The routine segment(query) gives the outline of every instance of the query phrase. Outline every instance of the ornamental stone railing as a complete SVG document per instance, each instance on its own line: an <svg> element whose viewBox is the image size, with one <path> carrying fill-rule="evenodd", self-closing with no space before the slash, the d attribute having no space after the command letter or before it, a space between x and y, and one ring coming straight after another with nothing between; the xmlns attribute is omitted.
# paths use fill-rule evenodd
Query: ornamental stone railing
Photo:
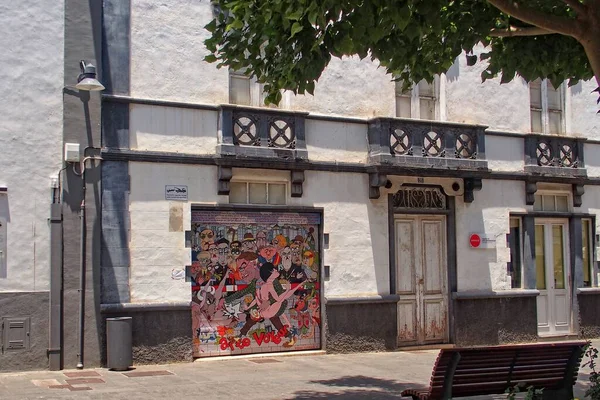
<svg viewBox="0 0 600 400"><path fill-rule="evenodd" d="M298 160L304 160L308 158L306 149L305 136L305 118L308 113L284 111L277 109L261 109L231 105L221 105L220 110L220 122L221 138L219 148L219 154L244 157L267 158Z"/></svg>
<svg viewBox="0 0 600 400"><path fill-rule="evenodd" d="M487 169L487 162L485 158L485 126L431 121L401 119L397 118L375 118L368 121L369 157L370 162L374 164L389 164L407 166L443 168Z"/></svg>
<svg viewBox="0 0 600 400"><path fill-rule="evenodd" d="M585 169L583 148L585 139L554 136L548 136L531 134L526 136L524 141L525 149L525 171L533 174L563 176L586 176L587 174Z"/></svg>

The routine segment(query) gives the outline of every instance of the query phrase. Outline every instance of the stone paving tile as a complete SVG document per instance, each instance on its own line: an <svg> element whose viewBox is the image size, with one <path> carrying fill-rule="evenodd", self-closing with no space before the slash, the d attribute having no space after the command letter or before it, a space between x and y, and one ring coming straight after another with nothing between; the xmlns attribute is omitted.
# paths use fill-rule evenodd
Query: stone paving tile
<svg viewBox="0 0 600 400"><path fill-rule="evenodd" d="M136 371L123 373L123 376L124 375L131 378L138 377L162 376L167 375L175 375L175 374L169 371L165 370L155 370L153 371Z"/></svg>
<svg viewBox="0 0 600 400"><path fill-rule="evenodd" d="M42 387L46 387L60 385L60 383L58 380L54 379L43 379L39 380L31 380L31 381L35 386Z"/></svg>
<svg viewBox="0 0 600 400"><path fill-rule="evenodd" d="M78 371L74 372L64 372L64 375L69 378L93 377L103 376L102 375L95 371Z"/></svg>
<svg viewBox="0 0 600 400"><path fill-rule="evenodd" d="M56 385L51 385L47 387L50 389L67 389L71 387L71 385L67 384L60 384Z"/></svg>
<svg viewBox="0 0 600 400"><path fill-rule="evenodd" d="M84 386L80 386L74 387L76 386L70 386L68 389L71 391L82 391L93 390L91 389L93 388Z"/></svg>
<svg viewBox="0 0 600 400"><path fill-rule="evenodd" d="M66 383L70 385L81 384L106 383L103 379L99 378L75 378L73 379L68 379L67 378Z"/></svg>

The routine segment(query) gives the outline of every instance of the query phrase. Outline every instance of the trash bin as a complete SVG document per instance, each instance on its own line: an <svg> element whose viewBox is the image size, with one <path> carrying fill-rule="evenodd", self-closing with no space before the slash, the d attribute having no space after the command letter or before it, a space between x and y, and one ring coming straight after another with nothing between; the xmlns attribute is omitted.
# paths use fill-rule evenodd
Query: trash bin
<svg viewBox="0 0 600 400"><path fill-rule="evenodd" d="M109 369L118 370L127 370L132 364L132 317L119 317L115 318L107 318L106 321L107 343L107 365Z"/></svg>

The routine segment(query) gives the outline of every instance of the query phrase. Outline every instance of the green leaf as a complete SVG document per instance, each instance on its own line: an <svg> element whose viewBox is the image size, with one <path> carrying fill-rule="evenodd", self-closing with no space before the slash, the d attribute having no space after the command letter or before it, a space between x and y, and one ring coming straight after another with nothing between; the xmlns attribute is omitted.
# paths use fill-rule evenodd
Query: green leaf
<svg viewBox="0 0 600 400"><path fill-rule="evenodd" d="M207 63L212 63L217 61L217 57L215 55L211 54L208 55L204 57L204 61L209 62Z"/></svg>
<svg viewBox="0 0 600 400"><path fill-rule="evenodd" d="M298 22L294 22L294 23L291 28L291 37L293 37L298 33L303 30L303 26Z"/></svg>

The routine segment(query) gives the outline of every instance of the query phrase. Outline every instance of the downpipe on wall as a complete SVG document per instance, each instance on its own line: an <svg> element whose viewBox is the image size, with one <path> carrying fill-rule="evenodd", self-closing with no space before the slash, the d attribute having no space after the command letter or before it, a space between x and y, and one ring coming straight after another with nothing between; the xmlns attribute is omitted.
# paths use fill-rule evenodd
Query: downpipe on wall
<svg viewBox="0 0 600 400"><path fill-rule="evenodd" d="M86 199L85 163L89 160L102 160L102 157L92 156L88 156L83 159L80 164L80 172L79 174L74 170L76 174L81 176L82 184L82 199L80 207L80 280L78 292L79 294L79 313L78 336L78 362L76 367L79 369L84 369L84 343L85 321L85 299L86 277L86 242L87 238L86 231L86 214L85 197Z"/></svg>

